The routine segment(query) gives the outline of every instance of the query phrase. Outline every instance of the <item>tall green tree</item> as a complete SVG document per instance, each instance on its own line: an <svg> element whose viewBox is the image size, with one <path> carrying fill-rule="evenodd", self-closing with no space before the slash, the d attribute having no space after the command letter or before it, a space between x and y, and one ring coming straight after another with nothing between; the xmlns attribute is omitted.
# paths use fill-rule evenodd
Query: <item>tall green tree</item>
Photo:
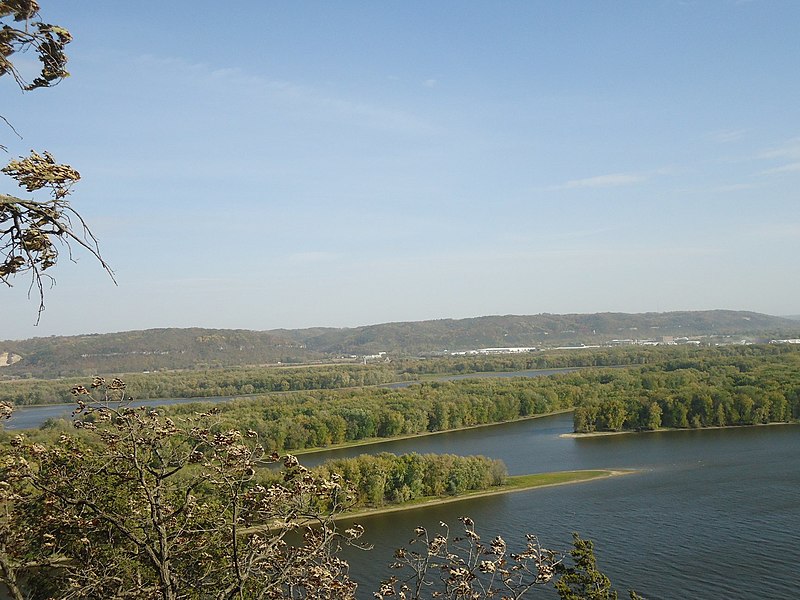
<svg viewBox="0 0 800 600"><path fill-rule="evenodd" d="M618 600L618 592L613 589L610 579L599 570L594 552L594 546L592 541L582 539L577 533L573 533L573 549L569 552L574 564L568 565L564 562L559 562L556 566L556 572L561 574L554 584L561 600ZM630 600L644 600L633 591L629 591Z"/></svg>

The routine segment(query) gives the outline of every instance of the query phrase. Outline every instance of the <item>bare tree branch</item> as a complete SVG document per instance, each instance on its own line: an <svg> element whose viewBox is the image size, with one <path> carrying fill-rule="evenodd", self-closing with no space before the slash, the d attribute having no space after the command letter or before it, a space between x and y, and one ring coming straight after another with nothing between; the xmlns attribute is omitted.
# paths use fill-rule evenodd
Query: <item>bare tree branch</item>
<svg viewBox="0 0 800 600"><path fill-rule="evenodd" d="M72 243L87 250L115 280L111 269L101 256L96 239L82 217L66 200L72 185L80 179L79 173L68 165L57 163L48 152L38 153L32 150L29 156L12 160L2 170L28 192L46 189L51 192L52 200L28 200L0 193L0 282L10 286L17 275L30 274L29 298L35 288L39 301L36 325L40 321L44 306L45 284L54 285L55 279L46 271L56 264L59 257L59 246L64 244L72 261ZM51 87L67 77L65 48L72 38L69 32L62 27L43 22L39 17L39 4L34 0L0 0L0 77L10 74L22 91ZM21 73L14 61L16 53L33 52L40 61L38 71L30 80ZM4 116L0 117L17 136L22 137Z"/></svg>

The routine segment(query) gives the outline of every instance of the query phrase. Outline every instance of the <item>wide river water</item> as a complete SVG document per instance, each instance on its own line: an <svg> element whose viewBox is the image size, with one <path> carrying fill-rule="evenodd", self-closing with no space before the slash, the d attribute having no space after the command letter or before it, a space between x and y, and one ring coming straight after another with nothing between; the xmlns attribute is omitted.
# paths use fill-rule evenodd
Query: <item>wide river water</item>
<svg viewBox="0 0 800 600"><path fill-rule="evenodd" d="M649 599L800 599L800 531L800 425L659 432L576 439L558 437L571 430L571 414L563 415L375 445L371 447L303 456L303 462L309 465L325 457L384 451L482 454L504 460L512 474L579 469L606 468L641 469L637 474L595 481L495 496L359 519L374 550L348 552L352 576L360 582L359 598L370 599L381 577L386 577L394 548L408 543L417 524L436 532L440 521L448 522L457 532L459 515L471 516L486 539L500 533L514 552L522 548L525 532L535 533L545 547L568 549L573 530L594 541L599 564L626 598L630 587ZM532 597L554 598L556 594L541 590Z"/></svg>

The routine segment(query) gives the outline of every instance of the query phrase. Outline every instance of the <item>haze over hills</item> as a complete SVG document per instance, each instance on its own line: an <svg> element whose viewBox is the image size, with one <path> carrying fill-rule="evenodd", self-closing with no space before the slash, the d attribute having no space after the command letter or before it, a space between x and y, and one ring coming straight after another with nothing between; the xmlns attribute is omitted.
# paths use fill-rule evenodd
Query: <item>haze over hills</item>
<svg viewBox="0 0 800 600"><path fill-rule="evenodd" d="M798 323L788 319L744 311L715 310L633 314L619 313L513 315L378 324L346 329L324 329L276 330L270 332L303 343L308 350L326 353L372 354L380 351L413 353L452 352L489 347L532 346L540 347L574 343L594 344L619 339L653 339L665 336L716 335L722 336L733 335L774 337L779 334L798 330Z"/></svg>
<svg viewBox="0 0 800 600"><path fill-rule="evenodd" d="M775 338L799 337L800 323L790 319L743 311L713 310L634 314L621 313L512 315L378 324L351 328L278 329L264 332L194 328L170 328L102 334L40 338L0 342L0 362L4 363L0 375L47 377L78 374L117 373L164 369L196 369L245 365L307 362L376 354L383 351L395 356L411 356L466 351L491 347L528 347L545 348L566 345L610 343L614 340L661 340L667 337L702 337L713 342L765 341Z"/></svg>

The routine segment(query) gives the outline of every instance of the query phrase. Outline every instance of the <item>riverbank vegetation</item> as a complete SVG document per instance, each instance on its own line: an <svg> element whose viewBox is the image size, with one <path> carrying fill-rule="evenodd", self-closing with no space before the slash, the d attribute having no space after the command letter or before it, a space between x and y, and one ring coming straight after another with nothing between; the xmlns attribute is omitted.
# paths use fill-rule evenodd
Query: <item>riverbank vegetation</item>
<svg viewBox="0 0 800 600"><path fill-rule="evenodd" d="M576 432L637 430L651 430L661 428L694 428L748 425L791 421L800 418L800 348L787 345L741 347L737 352L706 352L665 361L661 364L623 370L580 372L581 386L593 392L581 394L582 400L574 410L574 428Z"/></svg>
<svg viewBox="0 0 800 600"><path fill-rule="evenodd" d="M308 598L335 600L354 599L357 584L339 553L343 544L358 544L363 530L358 524L339 531L334 521L342 512L359 504L358 494L334 465L309 471L291 455L281 456L264 448L256 432L225 429L213 411L172 418L150 408L109 408L108 400L124 395L125 383L96 378L90 387L75 388L77 411L74 429L60 432L56 441L42 443L44 431L9 436L0 457L0 586L13 598L129 598L171 600L179 598ZM470 518L462 518L468 538L451 537L448 531L428 539L418 528L416 535L432 549L452 548L443 558L443 566L458 578L425 584L425 591L444 589L446 597L489 598L502 589L520 598L536 586L571 581L582 590L595 576L576 557L540 547L531 535L523 552L512 553L498 536L490 544L482 543ZM408 495L412 489L438 490L445 494L503 481L502 464L484 458L380 455L335 463L366 491L364 502L379 502ZM403 590L403 582L392 576L383 582L378 598ZM410 551L406 566L425 565L418 582L428 582L430 561L416 564ZM471 551L463 557L456 548L466 539ZM469 592L468 596L447 594L448 588ZM429 597L409 589L406 598ZM270 463L280 467L277 472L263 468Z"/></svg>
<svg viewBox="0 0 800 600"><path fill-rule="evenodd" d="M576 431L718 426L788 421L800 417L800 348L788 345L764 345L698 349L683 352L657 351L645 355L652 362L623 369L588 369L535 378L491 378L430 382L399 389L369 388L266 396L217 405L221 419L231 427L252 429L275 447L290 450L321 447L355 441L443 431L507 421L574 408ZM167 407L169 414L186 414L198 409L190 404Z"/></svg>
<svg viewBox="0 0 800 600"><path fill-rule="evenodd" d="M337 473L355 493L354 509L364 506L378 507L388 504L397 504L427 497L456 496L470 491L485 490L502 485L507 481L507 471L503 462L482 456L459 456L448 454L406 454L397 456L389 453L381 453L377 455L362 455L358 457L328 461L315 470L324 478L330 478Z"/></svg>
<svg viewBox="0 0 800 600"><path fill-rule="evenodd" d="M402 388L365 387L263 394L217 404L218 417L227 427L255 431L272 448L293 451L443 431L502 422L575 408L575 430L579 432L655 429L662 427L706 427L792 421L800 416L800 348L790 345L764 345L711 348L669 348L635 349L611 355L617 363L623 355L631 363L625 368L588 368L542 377L499 377L425 382ZM290 380L279 380L273 372L263 375L264 386L342 385L396 376L391 367L351 366L318 370L310 368L288 369L283 373ZM199 402L162 407L166 414L180 416L208 410ZM497 359L495 366L507 366L506 359ZM582 360L592 360L593 354L587 354Z"/></svg>
<svg viewBox="0 0 800 600"><path fill-rule="evenodd" d="M349 520L367 515L371 516L391 512L396 512L456 502L475 498L535 489L539 488L572 484L635 473L635 470L577 470L575 471L561 471L512 476L506 476L504 483L481 490L466 491L456 495L432 496L424 496L416 499L408 500L398 504L385 504L377 508L367 507L352 509L340 517Z"/></svg>
<svg viewBox="0 0 800 600"><path fill-rule="evenodd" d="M393 366L383 363L366 365L325 365L301 367L257 367L191 371L140 373L126 375L125 380L132 397L140 400L168 398L201 398L224 396L237 396L278 392L333 389L369 386L401 381L411 377L400 373ZM61 403L68 403L72 401L70 389L85 382L86 377L53 380L21 380L0 382L0 401L6 401L19 406Z"/></svg>
<svg viewBox="0 0 800 600"><path fill-rule="evenodd" d="M269 447L287 450L324 447L354 441L444 431L465 427L502 422L573 407L574 399L571 395L560 396L554 388L555 380L548 378L504 378L425 383L402 389L368 388L347 390L306 392L287 395L270 395L217 404L213 407L224 426L241 430L254 430ZM208 409L201 404L182 404L162 407L166 414L177 417Z"/></svg>

